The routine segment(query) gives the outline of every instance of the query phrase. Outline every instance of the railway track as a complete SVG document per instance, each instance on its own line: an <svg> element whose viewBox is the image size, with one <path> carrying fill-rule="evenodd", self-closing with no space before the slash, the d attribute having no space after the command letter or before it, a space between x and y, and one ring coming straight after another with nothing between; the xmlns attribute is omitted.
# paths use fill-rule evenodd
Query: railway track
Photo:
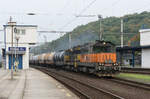
<svg viewBox="0 0 150 99"><path fill-rule="evenodd" d="M142 74L146 74L150 75L150 69L146 68L132 68L122 67L122 68L121 72L124 73L129 73Z"/></svg>
<svg viewBox="0 0 150 99"><path fill-rule="evenodd" d="M100 88L98 88L89 84L85 81L85 82L75 79L74 79L70 76L71 77L64 75L63 75L45 68L38 68L40 67L36 68L39 69L39 70L44 72L45 73L46 73L62 83L68 87L74 92L82 99L124 99L124 98L112 93L107 91Z"/></svg>
<svg viewBox="0 0 150 99"><path fill-rule="evenodd" d="M150 75L150 72L137 71L128 71L124 70L126 71L123 70L120 72L125 73L130 73L139 74L143 74Z"/></svg>
<svg viewBox="0 0 150 99"><path fill-rule="evenodd" d="M148 90L149 92L150 88L150 84L147 84L139 82L129 80L118 78L113 78L115 79L111 79L111 81L115 82L126 85L138 88L146 90Z"/></svg>

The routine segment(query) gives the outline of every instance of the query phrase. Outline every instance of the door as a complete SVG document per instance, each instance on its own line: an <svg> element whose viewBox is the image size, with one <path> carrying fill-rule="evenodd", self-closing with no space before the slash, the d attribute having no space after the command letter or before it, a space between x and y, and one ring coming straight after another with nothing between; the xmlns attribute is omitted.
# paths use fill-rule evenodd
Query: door
<svg viewBox="0 0 150 99"><path fill-rule="evenodd" d="M20 61L19 62L18 67L18 69L22 69L22 55L18 55L18 59L16 59L15 58L14 54L13 57L13 65L15 61L16 60ZM9 56L9 69L11 69L11 65L12 57L10 54ZM13 67L14 69L14 66Z"/></svg>

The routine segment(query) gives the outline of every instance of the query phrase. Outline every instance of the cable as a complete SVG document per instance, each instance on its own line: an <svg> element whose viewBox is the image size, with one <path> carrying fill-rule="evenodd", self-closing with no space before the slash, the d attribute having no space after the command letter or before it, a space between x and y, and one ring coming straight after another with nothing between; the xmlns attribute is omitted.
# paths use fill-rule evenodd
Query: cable
<svg viewBox="0 0 150 99"><path fill-rule="evenodd" d="M103 11L105 11L109 9L111 5L111 7L112 7L116 5L118 3L120 3L118 2L122 0L116 0L116 1L112 3L109 7L103 8L105 9L100 10L100 12Z"/></svg>
<svg viewBox="0 0 150 99"><path fill-rule="evenodd" d="M79 15L80 15L86 11L90 6L96 2L96 0L94 0L88 4L84 9L80 11ZM78 17L73 18L71 21L70 21L61 27L60 30L65 27L67 26L76 20Z"/></svg>
<svg viewBox="0 0 150 99"><path fill-rule="evenodd" d="M116 0L114 3L113 2L111 6L115 6L118 2L119 3L120 0Z"/></svg>
<svg viewBox="0 0 150 99"><path fill-rule="evenodd" d="M82 10L81 11L79 14L79 15L83 15L81 14L83 13L92 5L97 1L95 0L94 0L91 2ZM60 30L65 27L66 27L77 19L79 17L76 17L74 18L70 21L61 27ZM113 2L110 6L114 6L121 0L115 0L117 1ZM109 8L107 7L101 10L102 11L103 11Z"/></svg>
<svg viewBox="0 0 150 99"><path fill-rule="evenodd" d="M67 0L65 4L61 10L61 12L68 7L68 6L70 2L70 0Z"/></svg>

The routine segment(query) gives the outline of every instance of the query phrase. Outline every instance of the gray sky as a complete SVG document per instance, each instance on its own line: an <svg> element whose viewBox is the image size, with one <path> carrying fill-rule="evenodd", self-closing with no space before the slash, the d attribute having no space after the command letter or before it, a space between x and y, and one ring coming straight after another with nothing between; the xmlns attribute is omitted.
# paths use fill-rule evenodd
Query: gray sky
<svg viewBox="0 0 150 99"><path fill-rule="evenodd" d="M122 16L126 14L131 14L136 12L149 11L150 11L150 1L148 0L96 0L91 6L87 7L93 0L1 0L0 7L0 29L3 29L3 25L6 24L9 19L10 16L12 16L14 21L17 21L18 24L33 24L38 25L38 30L55 30L60 31L58 30L66 31L70 31L74 29L77 25L85 24L89 22L94 21L98 19L97 17L90 17L88 18L84 17L76 18L74 22L70 21L75 18L75 15L78 15L83 9L88 8L81 14L86 15L95 15L100 14L104 17L111 16ZM49 41L53 40L61 36L58 34L46 34L48 41ZM28 13L32 12L37 14L34 16L29 16L25 14ZM39 41L41 42L44 40L43 35L42 33L39 37ZM0 37L0 41L3 41L3 34L1 31ZM71 22L71 24L64 26L66 23Z"/></svg>

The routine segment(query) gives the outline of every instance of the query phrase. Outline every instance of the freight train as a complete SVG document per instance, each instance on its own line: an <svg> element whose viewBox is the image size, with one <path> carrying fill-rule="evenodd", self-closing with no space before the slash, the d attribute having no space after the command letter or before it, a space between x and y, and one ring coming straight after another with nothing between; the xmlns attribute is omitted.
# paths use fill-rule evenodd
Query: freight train
<svg viewBox="0 0 150 99"><path fill-rule="evenodd" d="M53 67L57 68L70 70L78 72L78 71L83 72L99 75L97 76L112 76L118 73L120 73L119 72L121 68L117 62L116 55L116 48L114 43L107 41L100 41L98 40L92 43L87 43L83 45L76 46L70 49L64 51L58 52L46 53L30 57L30 64L35 65L42 66Z"/></svg>

